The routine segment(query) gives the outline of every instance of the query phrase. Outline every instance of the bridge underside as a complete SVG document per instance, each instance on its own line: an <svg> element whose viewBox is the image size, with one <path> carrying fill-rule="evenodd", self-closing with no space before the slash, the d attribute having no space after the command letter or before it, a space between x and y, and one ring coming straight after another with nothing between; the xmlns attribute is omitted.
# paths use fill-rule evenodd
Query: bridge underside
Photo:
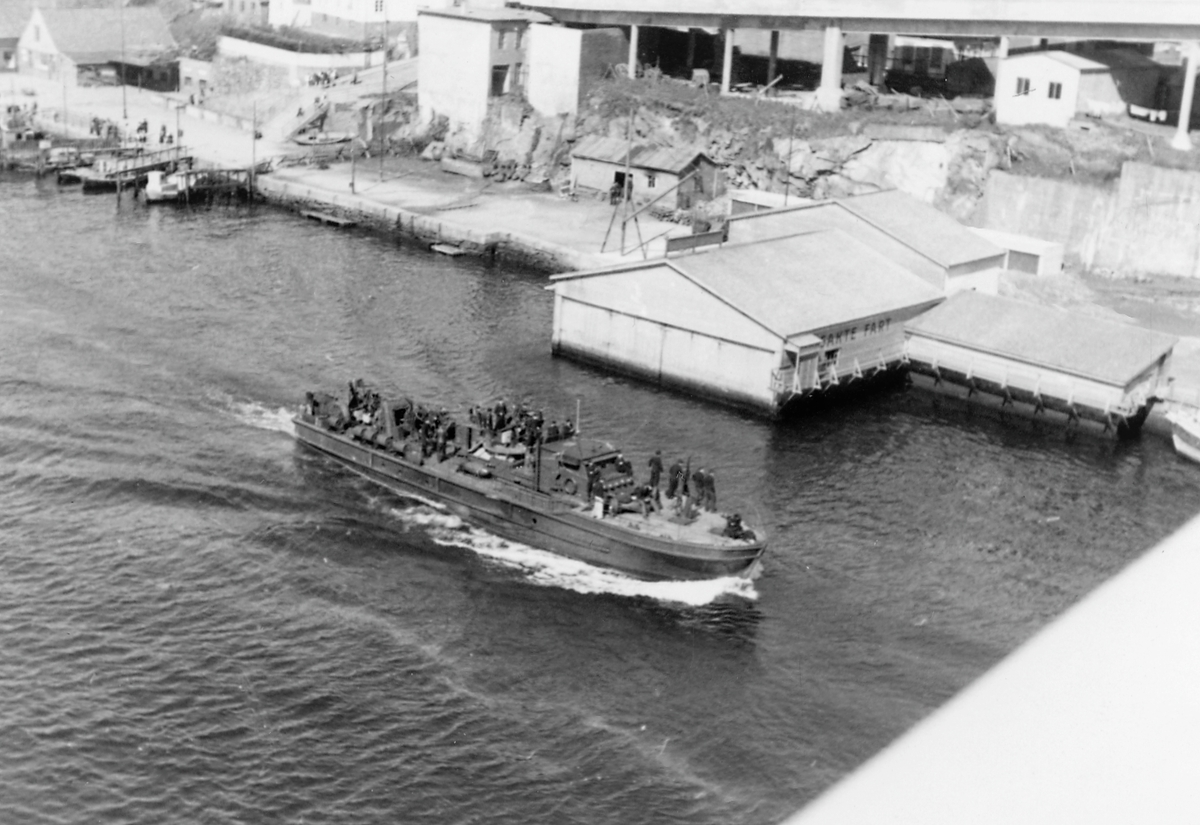
<svg viewBox="0 0 1200 825"><path fill-rule="evenodd" d="M1175 0L1144 0L1140 3L1109 0L1013 0L1009 2L926 0L814 0L802 4L773 0L693 0L685 5L671 0L528 0L523 5L546 13L564 23L767 30L823 29L831 25L850 31L890 34L928 34L933 35L1071 37L1118 40L1200 40L1200 4Z"/></svg>

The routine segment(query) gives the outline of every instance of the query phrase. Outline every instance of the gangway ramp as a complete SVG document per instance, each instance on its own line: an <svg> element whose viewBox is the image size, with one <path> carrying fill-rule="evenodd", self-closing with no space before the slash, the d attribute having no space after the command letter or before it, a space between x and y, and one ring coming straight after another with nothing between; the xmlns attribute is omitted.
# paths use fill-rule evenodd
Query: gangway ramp
<svg viewBox="0 0 1200 825"><path fill-rule="evenodd" d="M1120 433L1135 432L1165 388L1169 363L1177 338L1143 328L1078 313L975 292L962 292L905 324L905 355L910 371L933 379L935 385L950 385L965 389L968 396L981 392L1000 398L1002 407L1019 403L1031 406L1034 412L1058 411L1072 424L1088 418Z"/></svg>

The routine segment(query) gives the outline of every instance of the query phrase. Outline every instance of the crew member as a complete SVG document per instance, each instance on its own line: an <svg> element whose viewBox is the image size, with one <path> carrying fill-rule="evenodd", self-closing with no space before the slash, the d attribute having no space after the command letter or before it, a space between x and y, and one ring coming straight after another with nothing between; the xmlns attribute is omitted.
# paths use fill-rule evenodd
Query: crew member
<svg viewBox="0 0 1200 825"><path fill-rule="evenodd" d="M716 512L717 506L715 487L715 478L713 472L709 471L705 473L703 493L703 503L704 509L710 512Z"/></svg>
<svg viewBox="0 0 1200 825"><path fill-rule="evenodd" d="M677 459L670 467L668 471L668 484L666 494L667 499L675 499L679 488L680 480L684 472L682 464Z"/></svg>
<svg viewBox="0 0 1200 825"><path fill-rule="evenodd" d="M656 496L658 495L663 467L661 456L661 450L656 450L654 454L649 460L648 465L650 470L649 485L654 491Z"/></svg>

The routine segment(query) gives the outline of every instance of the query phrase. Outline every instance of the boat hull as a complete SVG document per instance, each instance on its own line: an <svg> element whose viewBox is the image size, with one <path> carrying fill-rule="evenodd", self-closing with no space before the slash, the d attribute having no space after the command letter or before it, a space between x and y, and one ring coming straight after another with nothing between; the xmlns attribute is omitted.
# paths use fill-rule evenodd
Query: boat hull
<svg viewBox="0 0 1200 825"><path fill-rule="evenodd" d="M1176 412L1167 414L1167 419L1171 423L1173 444L1178 453L1195 462L1200 463L1200 417L1189 417Z"/></svg>
<svg viewBox="0 0 1200 825"><path fill-rule="evenodd" d="M725 577L749 577L755 575L765 545L761 542L738 542L721 546L674 541L628 529L615 520L595 518L584 506L569 506L549 495L527 490L512 491L514 495L504 495L494 481L454 471L451 461L438 465L418 465L399 456L377 450L297 417L294 421L297 439L380 485L401 494L416 494L440 503L465 520L503 538L646 580L701 580Z"/></svg>

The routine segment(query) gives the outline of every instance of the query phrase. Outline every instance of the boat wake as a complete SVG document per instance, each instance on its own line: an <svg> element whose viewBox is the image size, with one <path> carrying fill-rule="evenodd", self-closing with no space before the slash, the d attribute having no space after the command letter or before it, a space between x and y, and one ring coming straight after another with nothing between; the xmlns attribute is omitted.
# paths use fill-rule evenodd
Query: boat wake
<svg viewBox="0 0 1200 825"><path fill-rule="evenodd" d="M229 409L238 419L249 426L283 433L294 436L294 427L292 420L295 411L282 407L273 410L257 403L249 402L229 401Z"/></svg>
<svg viewBox="0 0 1200 825"><path fill-rule="evenodd" d="M421 528L438 544L466 549L491 562L521 573L530 583L588 594L600 594L648 598L661 602L697 607L709 604L722 597L735 596L752 601L757 600L758 595L751 580L738 577L726 577L707 580L651 582L632 578L618 572L601 568L501 538L469 525L459 517L423 504L407 507L392 507L388 514L409 525Z"/></svg>

